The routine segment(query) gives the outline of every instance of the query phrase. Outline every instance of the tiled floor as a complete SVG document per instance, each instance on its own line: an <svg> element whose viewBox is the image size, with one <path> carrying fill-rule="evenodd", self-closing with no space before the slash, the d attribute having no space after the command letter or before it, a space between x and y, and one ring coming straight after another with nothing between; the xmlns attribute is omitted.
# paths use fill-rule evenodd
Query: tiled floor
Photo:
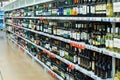
<svg viewBox="0 0 120 80"><path fill-rule="evenodd" d="M2 75L3 79L4 80L55 80L47 73L46 73L42 67L31 59L28 55L25 54L17 48L12 48L12 45L7 43L8 42L4 39L0 39L0 71ZM2 80L1 78L0 80Z"/></svg>

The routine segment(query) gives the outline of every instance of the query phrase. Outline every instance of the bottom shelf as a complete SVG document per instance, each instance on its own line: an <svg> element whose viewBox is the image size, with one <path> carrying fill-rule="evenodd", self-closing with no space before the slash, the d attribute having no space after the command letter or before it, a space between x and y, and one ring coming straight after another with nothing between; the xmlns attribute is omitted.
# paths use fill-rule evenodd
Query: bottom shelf
<svg viewBox="0 0 120 80"><path fill-rule="evenodd" d="M32 59L36 60L39 64L41 64L46 70L47 68L47 70L53 78L54 78L58 77L56 78L60 80L65 80L63 78L58 75L54 72L47 66L36 57L32 55L29 51L24 49L22 46L17 44L18 43L13 40L9 38L8 39L9 41L14 43L16 45L23 50L25 50L23 51L32 57Z"/></svg>

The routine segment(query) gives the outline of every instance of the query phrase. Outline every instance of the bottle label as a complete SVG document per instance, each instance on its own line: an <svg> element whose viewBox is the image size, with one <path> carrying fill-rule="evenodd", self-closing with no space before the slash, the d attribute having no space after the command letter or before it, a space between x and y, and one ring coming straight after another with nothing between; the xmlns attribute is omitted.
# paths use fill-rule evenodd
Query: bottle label
<svg viewBox="0 0 120 80"><path fill-rule="evenodd" d="M89 15L90 11L89 6L87 6L87 12Z"/></svg>
<svg viewBox="0 0 120 80"><path fill-rule="evenodd" d="M103 4L102 7L103 12L105 10L106 12L106 4Z"/></svg>
<svg viewBox="0 0 120 80"><path fill-rule="evenodd" d="M113 33L113 28L111 28L111 33Z"/></svg>
<svg viewBox="0 0 120 80"><path fill-rule="evenodd" d="M77 61L77 56L75 54L74 59L74 63L78 62Z"/></svg>
<svg viewBox="0 0 120 80"><path fill-rule="evenodd" d="M116 33L120 32L118 31L118 27L115 28L115 33Z"/></svg>
<svg viewBox="0 0 120 80"><path fill-rule="evenodd" d="M113 12L120 12L120 2L114 2L113 5Z"/></svg>
<svg viewBox="0 0 120 80"><path fill-rule="evenodd" d="M107 33L109 33L110 32L110 28L108 27L107 29Z"/></svg>
<svg viewBox="0 0 120 80"><path fill-rule="evenodd" d="M120 48L120 39L116 38L114 38L114 47L119 48Z"/></svg>
<svg viewBox="0 0 120 80"><path fill-rule="evenodd" d="M81 39L82 41L84 37L84 33L82 31L81 35Z"/></svg>
<svg viewBox="0 0 120 80"><path fill-rule="evenodd" d="M83 14L83 5L80 5L79 10L79 14Z"/></svg>
<svg viewBox="0 0 120 80"><path fill-rule="evenodd" d="M77 39L76 36L76 32L75 33L74 31L73 36L75 40Z"/></svg>
<svg viewBox="0 0 120 80"><path fill-rule="evenodd" d="M106 15L110 17L113 16L113 7L112 3L109 3L107 4Z"/></svg>
<svg viewBox="0 0 120 80"><path fill-rule="evenodd" d="M114 45L113 40L110 40L109 43L109 47L112 48L113 48Z"/></svg>
<svg viewBox="0 0 120 80"><path fill-rule="evenodd" d="M97 42L99 46L101 43L101 36L97 36Z"/></svg>
<svg viewBox="0 0 120 80"><path fill-rule="evenodd" d="M86 34L84 31L84 40L87 40L88 38L87 32Z"/></svg>
<svg viewBox="0 0 120 80"><path fill-rule="evenodd" d="M86 15L87 13L87 6L85 5L83 5L83 10L82 8L83 12L82 14Z"/></svg>
<svg viewBox="0 0 120 80"><path fill-rule="evenodd" d="M95 6L91 6L91 13L94 14L95 12Z"/></svg>
<svg viewBox="0 0 120 80"><path fill-rule="evenodd" d="M78 57L78 63L80 66L80 57Z"/></svg>
<svg viewBox="0 0 120 80"><path fill-rule="evenodd" d="M106 40L105 43L106 47L109 47L109 42L110 44L109 40Z"/></svg>
<svg viewBox="0 0 120 80"><path fill-rule="evenodd" d="M78 31L77 36L77 40L80 40L80 33Z"/></svg>
<svg viewBox="0 0 120 80"><path fill-rule="evenodd" d="M94 72L95 68L95 63L96 62L92 61L92 69Z"/></svg>

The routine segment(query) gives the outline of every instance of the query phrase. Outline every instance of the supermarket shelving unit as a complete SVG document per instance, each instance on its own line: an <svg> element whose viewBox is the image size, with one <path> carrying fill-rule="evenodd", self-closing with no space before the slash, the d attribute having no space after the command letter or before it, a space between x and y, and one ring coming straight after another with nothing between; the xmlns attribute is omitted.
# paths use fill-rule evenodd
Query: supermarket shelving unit
<svg viewBox="0 0 120 80"><path fill-rule="evenodd" d="M79 42L71 40L56 36L52 35L42 32L29 29L21 27L22 26L18 26L14 24L10 24L10 25L14 25L13 26L21 28L26 30L29 31L42 35L56 39L69 43L75 43L79 45L83 45L88 49L99 52L102 54L109 55L107 56L112 56L112 68L113 66L112 73L114 77L115 71L115 58L116 58L120 59L120 54L119 54L115 52L110 51L103 48L99 48L94 46ZM39 16L41 17L5 17L7 18L18 19L20 18L25 19L23 18L30 19L38 19L43 18L41 19L57 20L69 20L84 21L96 21L107 22L111 22L113 27L114 27L116 22L120 22L120 18L112 17L45 17ZM56 56L56 58L57 58L62 61L66 63L67 64L72 64L75 68L76 69L90 77L94 79L95 80L103 80L92 73L94 72L88 71L85 69L61 57L53 53L52 53L44 48L40 46L39 46L32 42L12 32L10 33L14 34L24 40L43 50L45 50ZM5 11L9 11L21 8L28 6L35 5L35 4L39 4L47 2L50 2L54 0L19 0L17 1L16 1L8 5L3 8ZM37 58L33 56L27 51L26 50L24 51L33 57L31 58L33 58L41 64L46 68L51 71L53 71L48 68L49 67L45 67L47 66L43 64L45 63L40 62ZM53 72L58 78L58 79L63 80L60 76ZM11 39L13 43L14 42L16 45L17 43L15 42ZM108 80L114 80L112 79L105 79Z"/></svg>

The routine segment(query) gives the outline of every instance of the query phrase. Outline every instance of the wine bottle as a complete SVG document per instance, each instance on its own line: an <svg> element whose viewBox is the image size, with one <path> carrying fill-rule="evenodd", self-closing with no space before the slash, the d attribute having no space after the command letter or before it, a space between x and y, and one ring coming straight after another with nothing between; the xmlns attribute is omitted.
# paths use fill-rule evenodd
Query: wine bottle
<svg viewBox="0 0 120 80"><path fill-rule="evenodd" d="M113 5L112 0L107 1L109 0L107 0L106 13L107 18L108 17L112 17L113 15Z"/></svg>
<svg viewBox="0 0 120 80"><path fill-rule="evenodd" d="M114 15L115 17L119 17L120 15L120 10L119 12L120 7L119 4L120 6L120 1L118 0L113 0L113 9Z"/></svg>
<svg viewBox="0 0 120 80"><path fill-rule="evenodd" d="M119 41L120 43L119 33L120 31L118 30L120 30L118 26L120 24L116 24L114 37L113 39L114 43L114 51L119 53L119 51L120 47L119 49L120 44Z"/></svg>

